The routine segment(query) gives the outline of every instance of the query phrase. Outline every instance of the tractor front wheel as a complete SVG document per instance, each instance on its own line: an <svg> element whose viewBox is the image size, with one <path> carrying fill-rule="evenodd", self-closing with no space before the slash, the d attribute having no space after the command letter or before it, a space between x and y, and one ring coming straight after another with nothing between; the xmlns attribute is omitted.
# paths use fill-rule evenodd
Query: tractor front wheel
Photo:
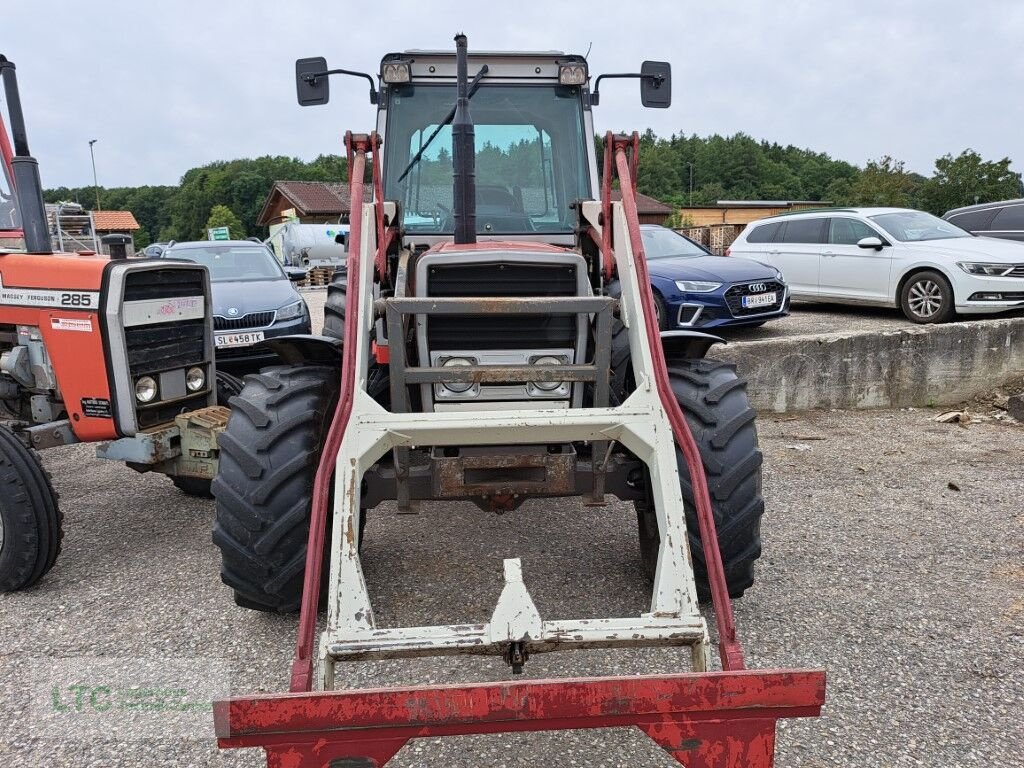
<svg viewBox="0 0 1024 768"><path fill-rule="evenodd" d="M61 547L63 517L58 506L58 497L36 453L27 447L6 427L0 427L0 592L10 592L29 587L39 581L54 565Z"/></svg>
<svg viewBox="0 0 1024 768"><path fill-rule="evenodd" d="M758 447L754 411L747 398L746 381L737 375L733 364L706 359L671 360L667 360L670 383L700 450L709 489L720 551L730 596L737 599L752 585L754 563L761 554L760 521L764 511L761 476L762 455ZM710 598L706 563L696 515L693 487L684 457L677 446L676 453L690 546L699 597L704 601ZM648 503L636 502L642 564L647 577L654 578L660 540L655 511Z"/></svg>

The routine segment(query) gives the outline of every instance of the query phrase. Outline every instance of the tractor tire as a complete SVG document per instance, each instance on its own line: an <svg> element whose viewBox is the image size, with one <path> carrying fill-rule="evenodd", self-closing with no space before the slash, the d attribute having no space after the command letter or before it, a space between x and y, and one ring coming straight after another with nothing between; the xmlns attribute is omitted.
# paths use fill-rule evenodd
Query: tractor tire
<svg viewBox="0 0 1024 768"><path fill-rule="evenodd" d="M216 506L213 541L222 551L221 580L234 590L237 605L267 612L293 612L299 609L302 593L314 477L339 394L339 373L335 368L307 366L270 367L247 377L243 391L232 400L232 410L226 430L221 434L219 468L212 485Z"/></svg>
<svg viewBox="0 0 1024 768"><path fill-rule="evenodd" d="M63 515L58 506L58 496L36 453L21 443L9 429L0 426L0 592L10 592L30 587L39 581L54 565L61 549Z"/></svg>
<svg viewBox="0 0 1024 768"><path fill-rule="evenodd" d="M344 334L347 298L347 272L340 271L335 272L327 288L327 293L324 310L324 320L323 335L338 339L344 339Z"/></svg>
<svg viewBox="0 0 1024 768"><path fill-rule="evenodd" d="M730 597L738 598L752 585L754 564L761 553L760 521L764 511L761 473L762 455L758 447L754 411L747 398L746 381L736 374L734 364L708 360L667 360L670 384L698 444L707 479L716 526L717 537ZM694 493L685 459L677 446L676 453L690 546L699 599L706 601L710 596L705 557L696 515ZM655 513L645 502L636 502L643 570L650 579L654 577L660 540Z"/></svg>
<svg viewBox="0 0 1024 768"><path fill-rule="evenodd" d="M225 407L230 407L229 400L240 393L245 385L241 378L227 373L221 370L216 370L216 383L217 405Z"/></svg>

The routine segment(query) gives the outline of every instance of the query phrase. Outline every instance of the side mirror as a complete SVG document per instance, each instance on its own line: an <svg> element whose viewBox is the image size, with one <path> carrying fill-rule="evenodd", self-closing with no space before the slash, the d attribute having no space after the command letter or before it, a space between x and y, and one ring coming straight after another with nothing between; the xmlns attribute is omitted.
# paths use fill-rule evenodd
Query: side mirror
<svg viewBox="0 0 1024 768"><path fill-rule="evenodd" d="M879 238L874 236L871 236L860 239L857 243L858 247L866 249L874 249L880 251L883 247L883 241Z"/></svg>
<svg viewBox="0 0 1024 768"><path fill-rule="evenodd" d="M307 269L300 267L285 266L284 269L289 280L293 282L297 282L305 279L307 275Z"/></svg>
<svg viewBox="0 0 1024 768"><path fill-rule="evenodd" d="M327 104L329 100L329 82L327 73L327 63L325 57L312 57L314 58L297 59L296 64L296 76L297 98L300 106L310 106ZM318 75L315 79L312 75Z"/></svg>
<svg viewBox="0 0 1024 768"><path fill-rule="evenodd" d="M641 102L644 107L653 108L668 108L671 104L671 66L668 62L646 61L642 63L640 83L641 87Z"/></svg>

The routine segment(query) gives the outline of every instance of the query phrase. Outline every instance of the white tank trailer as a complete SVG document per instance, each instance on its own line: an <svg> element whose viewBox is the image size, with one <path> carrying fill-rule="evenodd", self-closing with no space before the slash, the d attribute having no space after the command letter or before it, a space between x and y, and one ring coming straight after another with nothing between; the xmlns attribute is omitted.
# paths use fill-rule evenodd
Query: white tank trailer
<svg viewBox="0 0 1024 768"><path fill-rule="evenodd" d="M346 263L349 226L340 224L309 224L292 221L271 228L271 236L264 242L272 248L278 259L286 266L315 267L328 265L343 269Z"/></svg>

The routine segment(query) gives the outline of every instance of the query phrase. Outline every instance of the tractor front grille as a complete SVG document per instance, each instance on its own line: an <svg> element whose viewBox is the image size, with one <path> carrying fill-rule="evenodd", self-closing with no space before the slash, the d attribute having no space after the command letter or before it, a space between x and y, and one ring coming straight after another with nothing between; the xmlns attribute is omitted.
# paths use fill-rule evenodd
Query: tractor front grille
<svg viewBox="0 0 1024 768"><path fill-rule="evenodd" d="M578 289L576 264L498 263L477 262L462 264L434 264L427 269L426 295L434 297L499 297L503 298L576 296ZM430 349L518 349L539 347L552 348L572 348L576 346L577 320L571 315L530 316L435 316L427 321L427 342Z"/></svg>

